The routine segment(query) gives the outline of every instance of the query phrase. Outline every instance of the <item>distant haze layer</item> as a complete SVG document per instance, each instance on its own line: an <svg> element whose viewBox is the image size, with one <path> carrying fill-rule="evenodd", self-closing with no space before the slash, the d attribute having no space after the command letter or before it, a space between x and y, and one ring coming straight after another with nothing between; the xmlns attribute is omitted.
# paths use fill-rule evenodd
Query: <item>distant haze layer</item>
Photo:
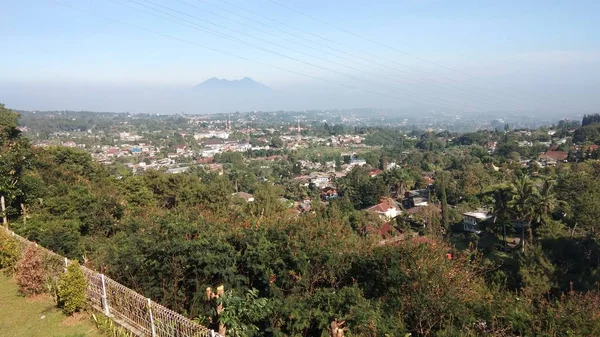
<svg viewBox="0 0 600 337"><path fill-rule="evenodd" d="M135 113L211 113L262 110L348 109L362 107L392 109L413 109L415 113L434 111L456 112L467 115L484 112L513 113L529 116L569 116L600 111L600 53L595 53L598 59L576 54L561 53L533 56L524 55L517 61L505 63L501 68L492 64L482 65L471 73L480 78L451 82L443 79L457 77L453 71L432 70L429 77L411 81L405 73L387 73L384 78L371 77L364 81L331 76L320 81L315 79L283 84L265 82L248 77L237 79L212 78L188 84L154 84L144 81L132 84L59 80L49 82L31 81L19 81L3 82L0 78L0 101L12 108L26 110L76 110L99 111L127 111ZM386 79L397 80L390 84Z"/></svg>

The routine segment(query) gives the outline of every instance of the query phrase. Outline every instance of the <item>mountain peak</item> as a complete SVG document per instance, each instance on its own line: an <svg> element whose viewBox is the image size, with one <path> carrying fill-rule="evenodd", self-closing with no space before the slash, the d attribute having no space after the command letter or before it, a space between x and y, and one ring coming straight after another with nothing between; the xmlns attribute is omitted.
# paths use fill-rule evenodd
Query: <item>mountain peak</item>
<svg viewBox="0 0 600 337"><path fill-rule="evenodd" d="M268 87L248 77L245 77L239 80L228 80L224 78L220 79L216 77L212 77L199 84L194 87L200 89L269 89Z"/></svg>

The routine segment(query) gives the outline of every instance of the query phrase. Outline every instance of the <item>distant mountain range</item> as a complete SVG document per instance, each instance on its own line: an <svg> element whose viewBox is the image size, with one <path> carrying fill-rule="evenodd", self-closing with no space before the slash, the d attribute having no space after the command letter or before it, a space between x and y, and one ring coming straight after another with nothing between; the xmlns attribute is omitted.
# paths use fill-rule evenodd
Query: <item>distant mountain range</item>
<svg viewBox="0 0 600 337"><path fill-rule="evenodd" d="M244 77L243 79L239 80L234 80L220 79L216 77L208 79L194 87L195 89L210 90L216 90L214 89L223 90L270 90L270 88L248 77Z"/></svg>

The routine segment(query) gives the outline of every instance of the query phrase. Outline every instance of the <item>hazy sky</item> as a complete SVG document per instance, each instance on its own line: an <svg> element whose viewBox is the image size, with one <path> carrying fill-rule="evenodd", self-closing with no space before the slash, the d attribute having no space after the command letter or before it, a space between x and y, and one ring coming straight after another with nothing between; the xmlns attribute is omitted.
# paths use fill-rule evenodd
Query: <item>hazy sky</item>
<svg viewBox="0 0 600 337"><path fill-rule="evenodd" d="M600 5L600 1L482 1L386 0L370 1L276 0L281 4L313 16L317 21L266 0L35 0L1 0L0 40L4 49L0 56L0 101L16 109L72 109L159 112L263 109L374 107L393 107L405 105L427 105L437 109L454 109L463 111L584 112L600 111ZM212 76L234 79L248 76L274 89L277 94L271 100L249 106L239 103L229 106L225 97L218 97L225 102L180 102L177 94ZM355 33L360 37L335 28L330 25Z"/></svg>

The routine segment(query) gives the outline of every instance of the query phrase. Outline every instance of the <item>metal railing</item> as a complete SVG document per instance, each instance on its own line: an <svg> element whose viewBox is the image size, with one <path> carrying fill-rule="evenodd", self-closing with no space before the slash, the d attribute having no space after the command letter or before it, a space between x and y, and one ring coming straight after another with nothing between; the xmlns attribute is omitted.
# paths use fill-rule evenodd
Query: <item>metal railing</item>
<svg viewBox="0 0 600 337"><path fill-rule="evenodd" d="M107 277L84 266L80 266L87 280L87 288L86 297L89 304L95 309L101 311L108 317L126 329L139 336L164 337L221 337L219 334L155 302ZM32 243L45 253L44 266L47 275L56 280L66 269L69 263L68 259L57 254L28 240L9 230L1 227L21 243L23 249Z"/></svg>

